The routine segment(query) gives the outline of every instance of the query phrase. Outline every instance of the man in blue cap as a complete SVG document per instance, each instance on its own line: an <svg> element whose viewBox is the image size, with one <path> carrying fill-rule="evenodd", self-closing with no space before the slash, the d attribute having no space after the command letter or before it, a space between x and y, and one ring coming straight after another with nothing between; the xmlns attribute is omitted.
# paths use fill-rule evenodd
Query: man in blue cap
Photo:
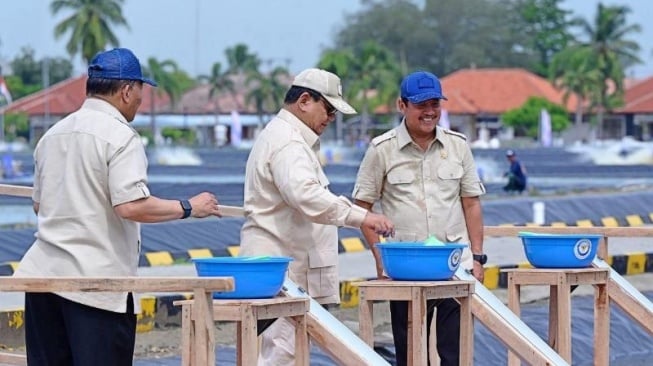
<svg viewBox="0 0 653 366"><path fill-rule="evenodd" d="M154 223L189 217L220 216L217 198L211 193L205 192L183 201L162 199L151 195L147 185L147 159L139 133L128 123L133 120L142 101L143 82L156 87L155 82L143 77L139 61L129 49L119 48L97 54L89 63L86 90L87 98L79 110L59 121L42 136L34 151L35 170L34 174L33 207L38 216L36 239L19 264L15 276L44 277L72 276L107 277L136 276L141 246L140 222ZM56 366L73 365L131 365L135 342L136 314L140 312L139 303L131 293L25 293L26 352L28 364Z"/></svg>
<svg viewBox="0 0 653 366"><path fill-rule="evenodd" d="M404 117L399 126L373 139L360 166L352 196L357 204L369 210L378 201L384 214L395 223L395 240L401 242L422 242L432 235L442 242L470 243L463 253L462 265L472 269L474 276L481 282L484 276L483 267L487 259L483 251L483 224L480 197L486 191L478 176L471 150L464 135L438 126L441 113L441 102L446 99L442 91L441 83L435 75L424 71L418 71L406 76L401 84L401 95L396 104ZM442 365L459 365L460 319L460 306L454 299L428 301L427 325L431 323L436 305L437 349ZM406 301L390 301L390 307L394 341L398 365L407 365L407 329L408 309ZM375 259L378 278L386 278L382 262L376 244L379 240L379 236L363 227L362 231Z"/></svg>

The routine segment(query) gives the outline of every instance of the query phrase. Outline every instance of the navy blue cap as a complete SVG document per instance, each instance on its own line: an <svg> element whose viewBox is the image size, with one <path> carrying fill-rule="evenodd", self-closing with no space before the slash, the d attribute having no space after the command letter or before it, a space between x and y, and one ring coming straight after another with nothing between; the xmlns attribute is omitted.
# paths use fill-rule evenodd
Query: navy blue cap
<svg viewBox="0 0 653 366"><path fill-rule="evenodd" d="M141 66L139 60L129 49L123 48L115 48L111 50L100 52L89 62L88 73L89 78L119 79L120 80L137 80L157 87L157 83L147 78L143 77Z"/></svg>
<svg viewBox="0 0 653 366"><path fill-rule="evenodd" d="M431 73L424 71L417 71L406 76L401 83L401 97L407 99L412 103L418 104L431 99L447 99L442 93L441 83L437 77Z"/></svg>

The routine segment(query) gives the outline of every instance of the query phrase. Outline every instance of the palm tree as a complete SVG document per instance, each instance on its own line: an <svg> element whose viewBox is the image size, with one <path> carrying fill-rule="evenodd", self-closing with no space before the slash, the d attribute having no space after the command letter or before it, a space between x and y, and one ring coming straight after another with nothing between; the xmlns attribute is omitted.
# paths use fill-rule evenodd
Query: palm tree
<svg viewBox="0 0 653 366"><path fill-rule="evenodd" d="M107 45L119 46L119 42L111 28L117 26L124 26L129 29L127 22L122 13L121 6L124 0L53 0L50 6L51 12L55 15L65 9L73 10L73 14L69 16L55 26L54 35L58 39L66 33L70 32L70 38L66 46L68 52L72 57L79 53L87 64L95 54L106 49Z"/></svg>
<svg viewBox="0 0 653 366"><path fill-rule="evenodd" d="M171 105L171 109L174 109L181 96L183 91L181 85L178 81L175 76L179 69L178 65L172 60L159 61L155 58L151 57L147 61L147 65L144 69L144 74L157 82L158 88L150 87L150 104L151 132L153 137L156 137L155 104L155 93L160 95L164 93L169 97ZM154 144L156 139L152 140Z"/></svg>
<svg viewBox="0 0 653 366"><path fill-rule="evenodd" d="M549 78L557 88L564 90L563 101L566 105L572 93L577 97L577 102L575 114L575 124L578 128L582 123L584 110L584 103L588 103L589 111L593 110L596 106L596 101L598 100L596 91L600 90L603 79L598 69L594 68L591 56L587 54L588 49L568 48L554 55L549 66Z"/></svg>
<svg viewBox="0 0 653 366"><path fill-rule="evenodd" d="M240 107L235 94L235 86L231 74L227 71L223 71L223 65L219 62L215 62L212 66L210 75L201 75L197 78L201 81L208 82L210 86L208 97L210 101L224 91L228 91L232 96L236 106ZM217 101L216 104L216 117L219 112Z"/></svg>
<svg viewBox="0 0 653 366"><path fill-rule="evenodd" d="M333 51L325 52L317 65L337 74L342 78L346 88L344 92L347 98L355 107L361 111L361 136L366 135L370 119L369 114L378 107L384 105L391 107L392 103L398 95L398 85L401 79L401 68L394 55L390 50L373 41L366 41L359 49L352 51Z"/></svg>
<svg viewBox="0 0 653 366"><path fill-rule="evenodd" d="M246 74L250 72L258 71L262 60L254 53L250 53L247 45L243 44L237 44L233 47L228 48L225 50L228 66L228 72L234 74Z"/></svg>
<svg viewBox="0 0 653 366"><path fill-rule="evenodd" d="M641 27L637 24L628 24L626 18L627 14L632 11L626 6L605 6L599 2L593 25L583 19L578 19L582 33L588 39L577 46L579 52L583 52L592 59L594 69L598 70L603 82L599 84L599 88L596 93L598 110L597 117L597 125L599 129L599 137L603 122L603 113L619 104L619 97L624 91L623 81L625 73L623 69L641 62L637 54L640 48L637 42L627 39L630 34L641 32Z"/></svg>
<svg viewBox="0 0 653 366"><path fill-rule="evenodd" d="M267 76L258 72L250 72L246 80L247 87L251 88L249 93L246 96L246 102L254 104L261 123L263 123L263 115L273 113L281 108L283 99L288 88L289 72L284 66L276 66Z"/></svg>

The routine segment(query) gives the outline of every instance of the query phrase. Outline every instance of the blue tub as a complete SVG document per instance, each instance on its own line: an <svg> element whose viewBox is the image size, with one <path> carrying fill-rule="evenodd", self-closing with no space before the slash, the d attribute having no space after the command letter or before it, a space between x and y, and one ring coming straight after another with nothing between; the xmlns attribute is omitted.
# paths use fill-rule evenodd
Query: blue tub
<svg viewBox="0 0 653 366"><path fill-rule="evenodd" d="M467 246L463 244L452 243L441 245L426 245L421 242L387 242L375 245L379 248L385 270L387 275L394 280L411 280L415 281L428 280L446 280L451 279L460 265L463 249Z"/></svg>
<svg viewBox="0 0 653 366"><path fill-rule="evenodd" d="M549 234L527 233L520 233L517 235L521 238L526 256L531 265L537 268L582 268L589 267L595 257L601 235L585 234Z"/></svg>
<svg viewBox="0 0 653 366"><path fill-rule="evenodd" d="M229 276L234 277L235 291L231 292L215 292L212 298L221 299L243 299L272 298L278 294L283 284L288 266L293 259L290 257L274 257L263 256L259 257L218 257L193 259L199 277L224 276Z"/></svg>

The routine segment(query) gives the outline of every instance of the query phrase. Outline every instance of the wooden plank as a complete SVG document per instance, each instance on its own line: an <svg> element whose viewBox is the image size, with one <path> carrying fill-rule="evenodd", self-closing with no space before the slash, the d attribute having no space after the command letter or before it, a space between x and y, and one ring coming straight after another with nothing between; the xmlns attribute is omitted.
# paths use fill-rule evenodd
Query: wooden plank
<svg viewBox="0 0 653 366"><path fill-rule="evenodd" d="M287 279L283 286L283 290L286 295L293 297L300 297L310 299L310 309L307 315L307 329L310 336L320 347L324 351L340 364L347 365L368 365L389 366L389 363L353 332L318 303L307 295L304 290L300 288L293 282Z"/></svg>
<svg viewBox="0 0 653 366"><path fill-rule="evenodd" d="M32 187L15 185L0 184L0 195L6 195L20 197L27 197L32 198L32 191L33 191Z"/></svg>
<svg viewBox="0 0 653 366"><path fill-rule="evenodd" d="M6 195L20 197L32 197L33 188L28 186L0 184L0 195ZM218 205L218 209L223 217L241 217L245 216L245 211L243 207L232 206L222 205Z"/></svg>
<svg viewBox="0 0 653 366"><path fill-rule="evenodd" d="M473 325L474 323L471 310L471 296L466 296L455 299L460 303L461 324L460 325L460 365L467 366L472 366L474 363L474 329Z"/></svg>
<svg viewBox="0 0 653 366"><path fill-rule="evenodd" d="M233 277L112 277L108 278L98 277L0 277L0 291L27 292L124 292L128 291L139 292L168 292L187 291L198 288L210 291L233 291L234 287Z"/></svg>
<svg viewBox="0 0 653 366"><path fill-rule="evenodd" d="M604 268L610 270L610 277L608 285L608 293L611 300L623 310L629 316L653 336L653 303L619 274L615 271L604 261L599 259L595 259L592 265L598 268Z"/></svg>
<svg viewBox="0 0 653 366"><path fill-rule="evenodd" d="M456 271L455 277L461 280L476 281L472 298L472 313L480 321L511 350L517 354L524 360L533 365L568 365L568 363L563 359L531 329L493 294L464 269L460 268Z"/></svg>
<svg viewBox="0 0 653 366"><path fill-rule="evenodd" d="M26 366L27 364L27 359L25 355L14 354L8 353L1 353L0 351L0 365L4 364L9 365L15 365Z"/></svg>
<svg viewBox="0 0 653 366"><path fill-rule="evenodd" d="M535 233L564 234L598 234L609 237L653 237L653 227L619 227L615 228L609 227L585 227L581 228L577 227L531 227L527 231ZM523 227L486 226L484 229L484 235L487 237L517 237L519 232L525 231Z"/></svg>
<svg viewBox="0 0 653 366"><path fill-rule="evenodd" d="M610 324L610 314L609 297L606 283L600 285L596 285L594 300L594 365L608 366L610 360L609 356Z"/></svg>

